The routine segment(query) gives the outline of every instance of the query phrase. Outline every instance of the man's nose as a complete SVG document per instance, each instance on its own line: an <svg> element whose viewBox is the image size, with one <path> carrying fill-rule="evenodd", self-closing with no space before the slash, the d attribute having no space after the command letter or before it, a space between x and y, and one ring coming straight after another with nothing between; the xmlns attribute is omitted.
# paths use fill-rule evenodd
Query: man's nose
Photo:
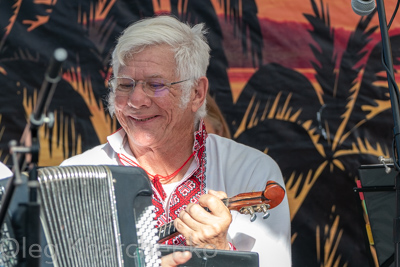
<svg viewBox="0 0 400 267"><path fill-rule="evenodd" d="M136 82L133 87L128 96L130 105L134 107L138 108L142 106L147 106L150 104L150 100L149 96L145 93L145 87L144 89L145 83L146 82Z"/></svg>

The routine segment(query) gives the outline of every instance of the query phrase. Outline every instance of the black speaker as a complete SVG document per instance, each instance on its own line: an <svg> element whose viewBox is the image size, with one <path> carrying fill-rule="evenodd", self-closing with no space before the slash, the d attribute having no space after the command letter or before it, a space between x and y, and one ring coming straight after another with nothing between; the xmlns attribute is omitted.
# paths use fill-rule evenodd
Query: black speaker
<svg viewBox="0 0 400 267"><path fill-rule="evenodd" d="M384 165L362 165L359 169L360 185L354 190L361 195L360 196L365 213L367 217L367 226L366 230L373 239L373 245L375 248L378 261L380 267L390 267L394 266L394 257L395 247L393 231L393 221L396 216L395 206L396 208L395 179L398 172L392 168L394 167L389 165L391 171L388 174ZM369 230L368 223L370 227L370 233Z"/></svg>

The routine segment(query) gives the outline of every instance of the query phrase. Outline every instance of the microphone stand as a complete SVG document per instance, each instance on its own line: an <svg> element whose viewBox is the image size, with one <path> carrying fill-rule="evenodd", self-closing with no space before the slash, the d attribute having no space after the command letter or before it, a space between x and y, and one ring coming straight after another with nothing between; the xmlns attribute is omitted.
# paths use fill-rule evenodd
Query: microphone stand
<svg viewBox="0 0 400 267"><path fill-rule="evenodd" d="M400 120L399 109L399 94L394 77L392 51L388 32L385 9L383 0L376 0L381 34L382 43L383 63L387 73L388 83L394 124L394 146L396 155L392 155L395 157L395 165L400 166L400 129L399 124ZM400 194L400 175L398 172L395 179L396 201L396 216L393 222L393 234L395 246L395 267L400 267ZM397 167L397 171L399 172L399 168Z"/></svg>
<svg viewBox="0 0 400 267"><path fill-rule="evenodd" d="M47 110L49 106L57 84L61 79L60 71L63 63L67 57L66 49L58 48L54 52L47 70L45 74L45 79L41 87L35 109L33 113L30 117L30 122L25 129L21 139L21 146L17 146L17 142L14 140L10 142L10 151L13 161L13 170L14 174L9 181L5 193L2 198L2 204L0 208L0 225L3 225L10 203L16 187L23 184L21 177L21 171L28 167L29 171L29 180L27 183L29 190L28 203L20 203L18 208L12 219L16 232L18 262L18 266L27 266L31 267L39 266L41 253L40 238L40 205L37 200L37 189L39 185L37 178L37 167L39 156L39 147L40 149L38 130L45 123L52 125L54 121L53 113L46 117ZM28 161L26 154L30 153L30 161Z"/></svg>

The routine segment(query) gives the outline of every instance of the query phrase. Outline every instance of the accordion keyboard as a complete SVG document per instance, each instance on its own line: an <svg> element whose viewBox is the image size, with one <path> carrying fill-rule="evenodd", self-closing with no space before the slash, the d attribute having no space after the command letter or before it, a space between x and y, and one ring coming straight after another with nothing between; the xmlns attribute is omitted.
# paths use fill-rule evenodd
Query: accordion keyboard
<svg viewBox="0 0 400 267"><path fill-rule="evenodd" d="M41 204L41 218L44 231L50 250L54 266L97 266L160 266L160 254L152 248L152 253L144 252L145 248L154 245L147 237L140 245L138 237L155 235L155 228L152 222L151 187L146 175L139 168L116 166L68 166L66 167L49 167L40 169L38 175L39 185L39 197ZM136 224L144 218L150 221L148 225L142 229L136 229L142 224Z"/></svg>

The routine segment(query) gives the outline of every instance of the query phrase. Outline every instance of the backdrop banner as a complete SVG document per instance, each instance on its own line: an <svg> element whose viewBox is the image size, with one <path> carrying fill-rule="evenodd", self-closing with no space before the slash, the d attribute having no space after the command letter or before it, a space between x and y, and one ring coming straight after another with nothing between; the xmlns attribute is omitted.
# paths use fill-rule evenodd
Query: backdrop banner
<svg viewBox="0 0 400 267"><path fill-rule="evenodd" d="M377 12L361 17L353 13L350 0L283 0L277 1L177 0L0 0L0 160L10 166L12 163L8 145L10 140L19 140L34 106L51 56L56 48L63 47L68 51L68 57L63 67L61 80L58 84L49 109L55 116L54 127L41 127L39 166L59 165L62 160L106 141L106 137L120 126L108 113L106 106L107 86L106 80L111 76L110 53L122 29L142 18L162 14L171 14L190 24L205 23L208 30L207 37L212 50L211 61L207 74L210 81L210 91L225 116L234 140L259 149L276 160L283 172L291 211L293 267L316 266L368 266L368 258L364 237L365 226L357 220L358 203L355 199L353 189L360 165L378 163L378 156L390 157L392 153L393 121L385 71L381 62L381 40ZM395 67L399 68L400 36L400 21L394 20L389 30ZM388 18L392 15L396 2L387 0L386 7Z"/></svg>

